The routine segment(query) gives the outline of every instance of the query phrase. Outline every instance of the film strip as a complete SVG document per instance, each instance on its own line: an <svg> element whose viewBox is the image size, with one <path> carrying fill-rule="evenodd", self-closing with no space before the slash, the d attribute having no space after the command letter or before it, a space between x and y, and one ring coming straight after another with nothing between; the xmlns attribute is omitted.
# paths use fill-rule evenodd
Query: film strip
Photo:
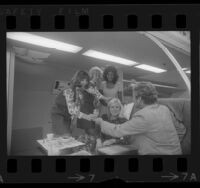
<svg viewBox="0 0 200 188"><path fill-rule="evenodd" d="M200 5L136 5L132 4L124 5L89 5L12 5L0 5L0 30L1 46L0 50L1 58L1 86L3 86L1 90L1 113L0 136L0 183L26 183L30 182L65 183L89 183L116 181L125 183L136 182L199 182L200 175L199 150L200 143L199 136L200 132L199 125L199 55L199 31ZM191 139L190 152L179 155L136 155L132 154L122 155L68 156L63 155L57 156L23 155L9 154L9 138L15 139L12 136L14 129L8 129L9 119L14 117L8 115L9 103L8 87L13 93L14 87L9 86L12 79L8 79L8 67L5 66L8 61L6 56L8 48L7 33L20 32L35 34L49 32L58 34L63 33L88 33L111 33L126 32L130 33L141 32L164 32L173 31L179 33L182 38L187 37L185 33L190 32L189 38L191 54L189 57L191 64L191 94L190 98L191 112L191 119L189 120L191 128ZM12 94L11 103L16 103ZM17 106L22 109L25 106ZM21 142L27 142L23 138ZM85 41L87 44L91 41ZM12 115L16 112L12 111Z"/></svg>

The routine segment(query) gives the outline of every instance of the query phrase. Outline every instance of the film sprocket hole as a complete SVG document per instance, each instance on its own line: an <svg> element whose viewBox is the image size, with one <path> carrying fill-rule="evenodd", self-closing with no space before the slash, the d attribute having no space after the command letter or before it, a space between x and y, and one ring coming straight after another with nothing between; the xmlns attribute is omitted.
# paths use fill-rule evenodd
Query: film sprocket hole
<svg viewBox="0 0 200 188"><path fill-rule="evenodd" d="M1 92L2 123L0 125L0 182L11 183L46 182L50 183L61 182L67 183L100 182L112 181L123 182L199 182L200 173L199 154L199 107L198 103L199 92L199 29L200 5L149 5L136 4L84 5L45 5L21 6L11 5L0 5L0 51L2 76L0 80L2 86L6 86Z"/></svg>

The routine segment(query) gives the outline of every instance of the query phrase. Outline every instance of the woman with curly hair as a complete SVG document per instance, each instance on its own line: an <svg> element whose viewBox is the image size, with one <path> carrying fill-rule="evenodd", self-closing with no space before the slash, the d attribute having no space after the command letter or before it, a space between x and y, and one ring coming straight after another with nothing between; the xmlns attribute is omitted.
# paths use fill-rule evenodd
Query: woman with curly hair
<svg viewBox="0 0 200 188"><path fill-rule="evenodd" d="M107 67L106 67L103 73L104 82L102 84L103 93L105 97L115 98L115 97L120 99L121 102L122 100L122 88L120 86L120 82L118 81L119 77L117 69L113 66L109 66Z"/></svg>
<svg viewBox="0 0 200 188"><path fill-rule="evenodd" d="M104 81L102 83L102 88L104 97L111 99L114 98L119 98L121 102L122 100L122 90L123 90L119 81L118 82L119 77L117 69L113 66L110 66L106 67L103 73L103 77ZM104 107L102 110L102 114L107 113L107 108Z"/></svg>

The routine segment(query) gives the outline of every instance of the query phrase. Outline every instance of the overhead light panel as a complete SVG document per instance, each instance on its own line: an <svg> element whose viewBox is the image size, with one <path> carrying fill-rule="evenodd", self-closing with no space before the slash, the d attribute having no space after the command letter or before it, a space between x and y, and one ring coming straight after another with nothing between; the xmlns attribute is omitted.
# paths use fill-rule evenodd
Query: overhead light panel
<svg viewBox="0 0 200 188"><path fill-rule="evenodd" d="M89 50L84 53L83 54L83 55L99 59L112 62L121 64L131 66L138 64L137 62L127 59L112 55L108 54L93 50Z"/></svg>
<svg viewBox="0 0 200 188"><path fill-rule="evenodd" d="M153 72L158 73L166 72L166 70L159 68L155 67L145 64L140 64L142 65L138 65L134 67L138 68L149 71Z"/></svg>
<svg viewBox="0 0 200 188"><path fill-rule="evenodd" d="M10 39L14 40L31 44L44 47L51 48L67 52L76 53L78 52L83 48L81 47L70 44L62 42L61 42L54 40L39 36L31 34L24 32L7 32L7 38Z"/></svg>

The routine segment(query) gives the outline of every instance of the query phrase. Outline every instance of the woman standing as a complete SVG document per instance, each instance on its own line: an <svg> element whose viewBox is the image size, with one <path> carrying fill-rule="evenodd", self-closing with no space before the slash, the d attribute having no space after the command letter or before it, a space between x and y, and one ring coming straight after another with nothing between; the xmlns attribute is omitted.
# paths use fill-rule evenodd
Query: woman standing
<svg viewBox="0 0 200 188"><path fill-rule="evenodd" d="M92 67L89 71L90 81L90 87L94 88L102 94L102 96L100 100L98 100L96 96L95 100L96 99L95 103L96 102L97 109L98 113L97 111L98 114L102 114L101 111L104 105L106 108L107 104L107 102L111 99L108 97L103 96L102 82L103 78L103 73L102 69L98 68L100 67L94 66L96 67Z"/></svg>
<svg viewBox="0 0 200 188"><path fill-rule="evenodd" d="M101 93L102 87L103 73L102 69L98 68L100 67L94 66L96 67L93 67L89 70L90 82L94 87L98 87L97 88Z"/></svg>
<svg viewBox="0 0 200 188"><path fill-rule="evenodd" d="M93 135L97 134L95 128L94 123L90 122L88 114L93 114L95 107L94 103L95 99L95 98L99 99L103 96L94 88L92 93L88 91L90 87L89 80L89 76L87 72L83 71L77 71L73 77L71 81L70 87L61 92L56 98L54 106L53 105L51 116L52 114L52 120L53 132L58 135L69 134L71 134L75 126L76 127L82 129L89 135Z"/></svg>
<svg viewBox="0 0 200 188"><path fill-rule="evenodd" d="M103 73L103 76L104 82L102 82L102 88L104 97L112 99L113 98L119 98L121 102L122 100L122 90L123 90L119 81L118 82L119 76L117 70L114 66L110 66L106 67ZM106 115L107 111L107 108L104 107L102 114L105 113Z"/></svg>
<svg viewBox="0 0 200 188"><path fill-rule="evenodd" d="M120 85L120 82L118 81L119 77L117 70L114 66L110 66L106 67L103 73L103 77L105 81L102 83L103 95L106 97L115 98L119 98L121 102L122 100L122 89Z"/></svg>

